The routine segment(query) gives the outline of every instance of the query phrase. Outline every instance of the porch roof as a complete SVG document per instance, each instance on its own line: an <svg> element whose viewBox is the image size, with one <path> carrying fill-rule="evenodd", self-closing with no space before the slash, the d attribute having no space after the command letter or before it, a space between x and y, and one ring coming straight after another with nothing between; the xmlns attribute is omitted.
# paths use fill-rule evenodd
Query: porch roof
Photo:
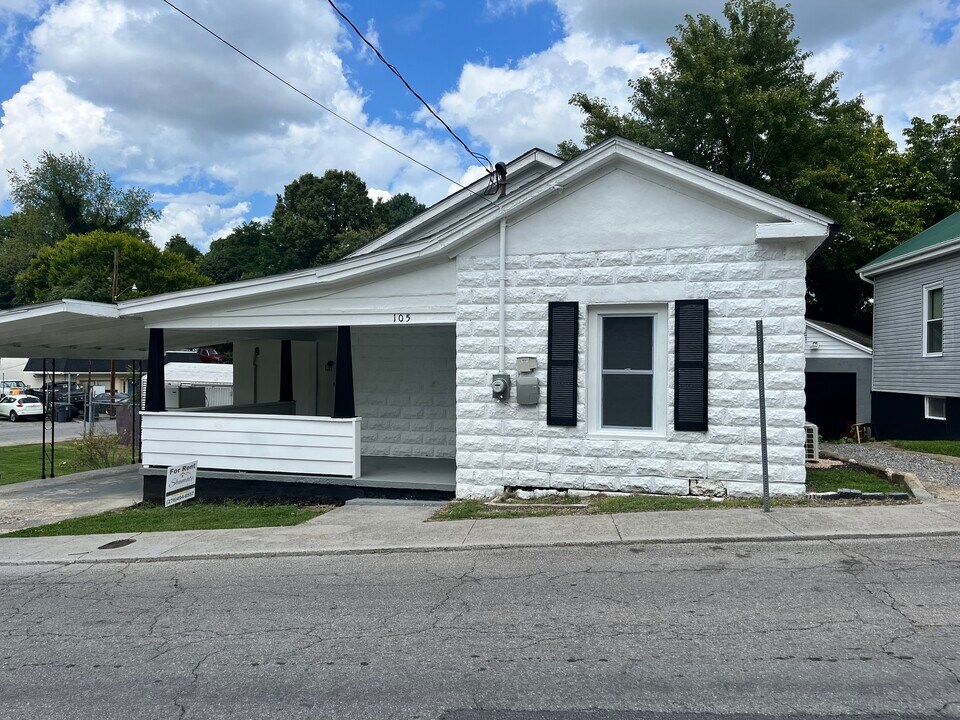
<svg viewBox="0 0 960 720"><path fill-rule="evenodd" d="M129 316L122 317L116 305L66 299L53 302L22 307L0 313L0 356L87 359L133 359L146 358L149 334L142 318ZM174 347L217 342L223 338L211 338L209 334L192 331L174 331L166 337L166 346Z"/></svg>

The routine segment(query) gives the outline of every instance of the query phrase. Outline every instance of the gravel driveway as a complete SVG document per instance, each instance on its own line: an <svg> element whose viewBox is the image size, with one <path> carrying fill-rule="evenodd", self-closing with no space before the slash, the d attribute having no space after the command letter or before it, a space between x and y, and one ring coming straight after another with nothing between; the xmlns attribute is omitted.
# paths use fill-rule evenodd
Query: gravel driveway
<svg viewBox="0 0 960 720"><path fill-rule="evenodd" d="M869 443L861 445L851 444L822 444L821 448L845 458L851 459L874 465L915 474L929 491L939 498L947 500L960 500L960 458L956 464L938 460L920 453L901 450L883 443Z"/></svg>

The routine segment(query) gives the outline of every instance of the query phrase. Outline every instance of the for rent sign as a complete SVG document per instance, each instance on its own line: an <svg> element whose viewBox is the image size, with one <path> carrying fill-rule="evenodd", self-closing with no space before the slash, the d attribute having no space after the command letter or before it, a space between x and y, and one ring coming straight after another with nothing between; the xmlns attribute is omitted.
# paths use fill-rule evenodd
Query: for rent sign
<svg viewBox="0 0 960 720"><path fill-rule="evenodd" d="M170 506L192 498L195 496L198 461L194 461L177 466L169 467L166 475L165 506Z"/></svg>

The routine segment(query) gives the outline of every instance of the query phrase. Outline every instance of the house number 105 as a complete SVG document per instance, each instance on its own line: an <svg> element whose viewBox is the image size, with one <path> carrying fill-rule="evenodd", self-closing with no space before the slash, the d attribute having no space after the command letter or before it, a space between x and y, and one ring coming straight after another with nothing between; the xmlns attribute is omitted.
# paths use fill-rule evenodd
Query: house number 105
<svg viewBox="0 0 960 720"><path fill-rule="evenodd" d="M410 322L412 316L408 313L393 314L393 321L396 323L401 323Z"/></svg>

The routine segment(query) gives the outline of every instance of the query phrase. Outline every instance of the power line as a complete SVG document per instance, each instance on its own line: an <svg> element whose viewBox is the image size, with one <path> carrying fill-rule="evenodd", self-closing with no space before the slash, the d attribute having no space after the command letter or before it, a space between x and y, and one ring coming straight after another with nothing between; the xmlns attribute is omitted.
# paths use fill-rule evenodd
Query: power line
<svg viewBox="0 0 960 720"><path fill-rule="evenodd" d="M253 64L315 105L377 142L395 152L419 166L497 207L490 199L476 192L387 142L328 107L265 66L232 43L184 11L169 0L161 0L168 6Z"/></svg>
<svg viewBox="0 0 960 720"><path fill-rule="evenodd" d="M385 58L378 48L369 41L360 30L337 6L332 0L327 0L332 9L351 27L356 34L376 55L383 64L400 79L405 86L423 105L463 147L476 161L483 163L484 168L489 172L493 172L493 163L484 155L471 149L461 137L438 115L424 98L418 93L413 88L396 67Z"/></svg>

